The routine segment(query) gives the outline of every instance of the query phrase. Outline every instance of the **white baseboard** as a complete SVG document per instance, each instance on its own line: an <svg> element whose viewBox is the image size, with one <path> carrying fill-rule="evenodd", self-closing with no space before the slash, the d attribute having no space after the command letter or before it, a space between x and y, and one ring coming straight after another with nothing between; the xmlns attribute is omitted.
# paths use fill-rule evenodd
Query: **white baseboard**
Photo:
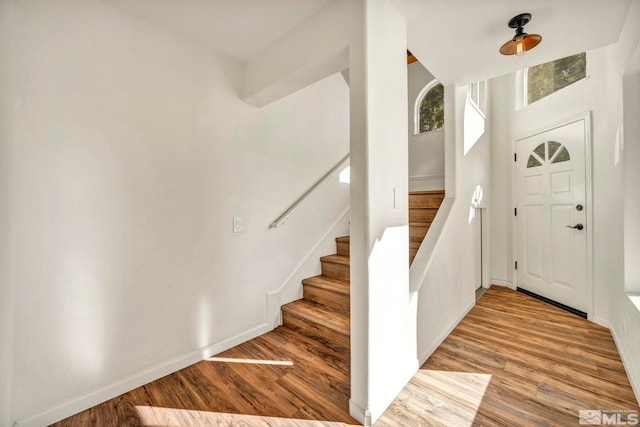
<svg viewBox="0 0 640 427"><path fill-rule="evenodd" d="M625 357L624 351L621 351L620 341L614 328L609 328L610 332L612 336L618 352L622 361L624 367L631 366L629 359ZM631 376L627 375L636 398L636 400L640 405L640 384L636 383Z"/></svg>
<svg viewBox="0 0 640 427"><path fill-rule="evenodd" d="M513 285L513 283L497 279L490 279L489 282L491 285L495 285L507 287L514 290L517 288Z"/></svg>
<svg viewBox="0 0 640 427"><path fill-rule="evenodd" d="M464 309L461 315L456 319L448 329L439 336L435 343L424 352L419 358L419 367L422 366L435 351L455 328L460 322L469 312L475 305L475 299L468 307Z"/></svg>
<svg viewBox="0 0 640 427"><path fill-rule="evenodd" d="M608 329L610 329L610 327L609 322L605 319L601 317L597 316L594 316L587 319L595 323Z"/></svg>
<svg viewBox="0 0 640 427"><path fill-rule="evenodd" d="M62 402L14 423L14 427L40 427L49 425L141 386L184 368L272 330L269 324L265 323L229 338L187 354L174 358L151 367L137 374L122 379L107 386Z"/></svg>
<svg viewBox="0 0 640 427"><path fill-rule="evenodd" d="M372 423L371 422L371 415L369 410L363 408L354 402L351 398L349 401L349 412L352 417L361 423L364 427L370 427Z"/></svg>
<svg viewBox="0 0 640 427"><path fill-rule="evenodd" d="M267 324L269 325L270 329L274 329L282 324L281 305L280 298L281 292L269 292L266 297L267 299L266 305L267 317Z"/></svg>

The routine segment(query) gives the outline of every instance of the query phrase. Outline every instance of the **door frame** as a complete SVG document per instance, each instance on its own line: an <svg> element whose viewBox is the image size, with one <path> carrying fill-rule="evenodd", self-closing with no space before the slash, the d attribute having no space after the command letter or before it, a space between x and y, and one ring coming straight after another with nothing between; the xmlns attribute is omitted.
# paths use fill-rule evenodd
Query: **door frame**
<svg viewBox="0 0 640 427"><path fill-rule="evenodd" d="M585 181L586 227L587 275L587 319L594 322L595 305L593 281L593 270L594 266L593 257L594 252L593 243L593 211L592 150L592 112L588 111L580 114L522 134L512 140L512 154L515 155L517 142L579 121L584 121L585 139ZM514 265L517 260L518 241L516 216L512 214L512 259L513 289L518 288L518 273ZM512 161L512 209L516 209L517 191L517 176L516 161Z"/></svg>

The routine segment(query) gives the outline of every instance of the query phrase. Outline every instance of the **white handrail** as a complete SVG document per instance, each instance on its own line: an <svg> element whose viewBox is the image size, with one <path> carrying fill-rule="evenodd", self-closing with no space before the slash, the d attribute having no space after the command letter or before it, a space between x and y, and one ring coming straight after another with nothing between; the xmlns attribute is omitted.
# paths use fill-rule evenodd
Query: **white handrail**
<svg viewBox="0 0 640 427"><path fill-rule="evenodd" d="M348 154L322 177L310 188L295 202L281 215L272 223L269 228L276 228L283 224L288 218L318 187L332 176L337 170L341 168L343 164L349 160L350 154Z"/></svg>

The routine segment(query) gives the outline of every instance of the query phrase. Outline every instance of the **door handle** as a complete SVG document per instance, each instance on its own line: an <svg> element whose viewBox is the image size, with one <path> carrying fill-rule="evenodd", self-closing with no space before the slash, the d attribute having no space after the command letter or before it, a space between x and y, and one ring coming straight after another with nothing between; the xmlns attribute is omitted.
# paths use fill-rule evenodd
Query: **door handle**
<svg viewBox="0 0 640 427"><path fill-rule="evenodd" d="M575 229L579 230L583 230L584 226L582 224L578 224L574 226L566 226L566 227Z"/></svg>

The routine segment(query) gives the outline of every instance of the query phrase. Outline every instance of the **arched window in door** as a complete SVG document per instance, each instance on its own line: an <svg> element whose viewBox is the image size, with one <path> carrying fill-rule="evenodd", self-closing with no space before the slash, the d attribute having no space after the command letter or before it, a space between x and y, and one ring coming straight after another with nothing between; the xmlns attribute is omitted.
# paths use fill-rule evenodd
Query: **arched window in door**
<svg viewBox="0 0 640 427"><path fill-rule="evenodd" d="M570 155L566 147L564 147L561 143L554 141L548 141L537 146L530 155L527 162L527 168L542 166L545 163L549 163L553 164L568 161L570 160Z"/></svg>

